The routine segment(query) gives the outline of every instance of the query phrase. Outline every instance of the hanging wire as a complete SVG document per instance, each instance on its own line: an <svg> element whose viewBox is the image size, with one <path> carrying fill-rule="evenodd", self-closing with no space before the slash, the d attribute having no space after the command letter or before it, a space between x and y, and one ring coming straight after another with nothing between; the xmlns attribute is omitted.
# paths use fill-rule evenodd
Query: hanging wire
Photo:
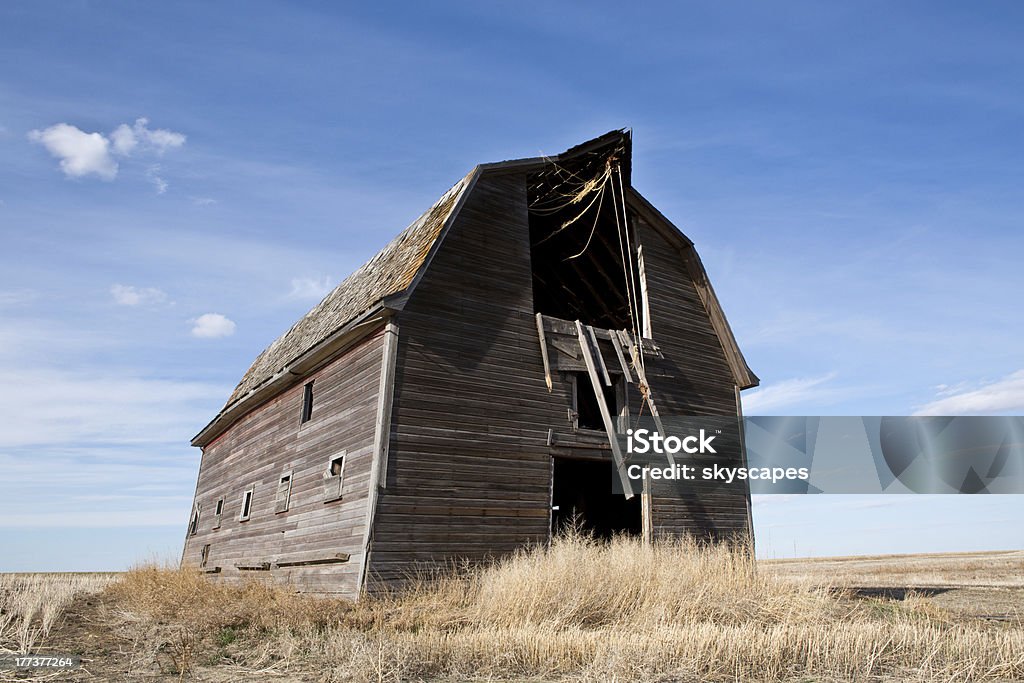
<svg viewBox="0 0 1024 683"><path fill-rule="evenodd" d="M608 180L601 188L599 192L599 200L594 219L594 223L589 236L582 250L576 254L563 259L563 262L577 258L583 255L587 250L596 232L601 214L605 189L610 181L610 176ZM563 229L568 226L564 226L560 229Z"/></svg>

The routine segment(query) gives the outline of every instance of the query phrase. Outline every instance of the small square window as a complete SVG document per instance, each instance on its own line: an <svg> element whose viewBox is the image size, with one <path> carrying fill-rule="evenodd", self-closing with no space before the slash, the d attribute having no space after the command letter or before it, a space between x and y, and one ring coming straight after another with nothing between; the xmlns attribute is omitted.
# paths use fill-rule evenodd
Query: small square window
<svg viewBox="0 0 1024 683"><path fill-rule="evenodd" d="M324 496L324 502L329 502L342 498L342 489L346 456L346 452L341 452L333 457L328 461L327 468L323 474Z"/></svg>
<svg viewBox="0 0 1024 683"><path fill-rule="evenodd" d="M312 381L305 384L303 394L303 400L301 416L301 423L305 423L311 420L313 408L313 383Z"/></svg>
<svg viewBox="0 0 1024 683"><path fill-rule="evenodd" d="M254 487L251 487L243 492L242 503L239 517L239 521L247 521L250 517L254 493Z"/></svg>
<svg viewBox="0 0 1024 683"><path fill-rule="evenodd" d="M292 472L288 471L280 476L275 499L275 513L285 512L289 509L291 488L292 486Z"/></svg>

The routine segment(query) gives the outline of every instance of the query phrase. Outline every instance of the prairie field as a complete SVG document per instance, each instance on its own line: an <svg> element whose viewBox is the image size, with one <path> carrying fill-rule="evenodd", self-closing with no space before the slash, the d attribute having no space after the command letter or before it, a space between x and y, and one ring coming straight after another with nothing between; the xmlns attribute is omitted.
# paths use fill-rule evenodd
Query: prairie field
<svg viewBox="0 0 1024 683"><path fill-rule="evenodd" d="M242 585L217 584L193 570L143 566L120 575L0 575L0 647L5 652L80 654L83 667L55 677L36 672L36 680L363 681L946 681L1011 681L1024 679L1024 552L755 561L743 549L705 546L684 540L647 547L625 538L603 544L578 534L475 568L462 568L414 577L403 590L353 602L299 595L284 587L252 582ZM26 675L0 671L0 680L32 680Z"/></svg>

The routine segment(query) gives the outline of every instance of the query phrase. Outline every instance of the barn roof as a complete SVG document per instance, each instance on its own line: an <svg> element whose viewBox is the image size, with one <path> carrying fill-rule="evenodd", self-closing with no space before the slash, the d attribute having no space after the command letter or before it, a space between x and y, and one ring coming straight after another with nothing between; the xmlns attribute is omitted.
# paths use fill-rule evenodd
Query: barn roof
<svg viewBox="0 0 1024 683"><path fill-rule="evenodd" d="M236 387L219 413L191 442L199 447L213 439L242 414L276 392L275 386L302 367L304 358L332 353L339 337L369 314L410 292L448 224L482 172L531 171L545 168L553 162L562 163L570 159L582 163L614 153L621 156L622 170L628 186L631 173L631 135L629 129L615 130L571 148L557 156L520 159L478 165L452 187L432 206L367 262L349 276L257 357ZM756 386L757 380L746 365L708 283L711 300L705 303L722 318L719 333L741 386ZM677 228L657 213L668 229L668 235L688 258L693 245ZM698 261L696 266L706 283L706 276ZM633 195L646 205L646 201L632 189Z"/></svg>

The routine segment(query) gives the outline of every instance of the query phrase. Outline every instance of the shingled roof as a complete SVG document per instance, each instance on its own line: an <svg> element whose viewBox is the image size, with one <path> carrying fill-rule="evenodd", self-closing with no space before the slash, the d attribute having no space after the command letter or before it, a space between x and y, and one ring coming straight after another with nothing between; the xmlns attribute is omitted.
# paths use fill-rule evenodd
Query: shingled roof
<svg viewBox="0 0 1024 683"><path fill-rule="evenodd" d="M327 339L347 324L373 308L384 299L403 292L412 282L473 176L471 171L443 195L438 201L366 263L344 280L320 302L258 356L230 396L222 412L271 379L294 360Z"/></svg>

